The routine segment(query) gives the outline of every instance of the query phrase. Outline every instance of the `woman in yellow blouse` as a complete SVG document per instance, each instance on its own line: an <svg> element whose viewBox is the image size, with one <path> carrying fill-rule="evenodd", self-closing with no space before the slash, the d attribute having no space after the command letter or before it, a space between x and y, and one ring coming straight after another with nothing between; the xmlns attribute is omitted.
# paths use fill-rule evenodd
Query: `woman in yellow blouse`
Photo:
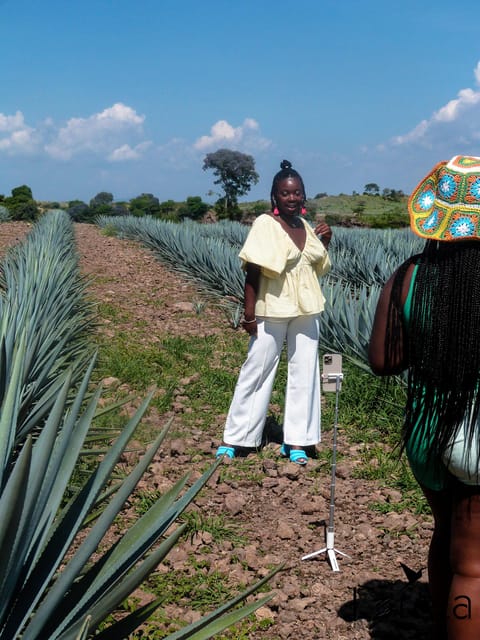
<svg viewBox="0 0 480 640"><path fill-rule="evenodd" d="M301 177L285 159L273 180L271 194L272 214L261 214L255 221L239 255L246 272L243 327L251 337L247 358L241 369L225 425L223 443L217 450L217 457L224 455L233 459L236 447L256 448L260 446L274 380L284 342L287 342L288 372L283 429L284 435L282 454L288 456L292 462L303 465L309 460L304 448L315 446L320 440L320 377L318 359L319 315L324 307L324 299L318 279L330 269L330 262L327 251L332 234L330 227L325 223L318 224L314 229L299 216L305 213L305 188Z"/></svg>

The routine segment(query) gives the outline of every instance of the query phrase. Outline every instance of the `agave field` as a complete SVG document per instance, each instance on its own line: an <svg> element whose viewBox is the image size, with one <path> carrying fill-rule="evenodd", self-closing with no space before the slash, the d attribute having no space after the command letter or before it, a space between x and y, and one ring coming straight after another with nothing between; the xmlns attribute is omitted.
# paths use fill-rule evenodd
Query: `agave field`
<svg viewBox="0 0 480 640"><path fill-rule="evenodd" d="M6 253L0 268L1 341L0 360L0 538L3 546L0 567L0 639L109 639L126 638L153 616L152 632L137 637L202 640L219 634L270 602L272 594L253 595L258 590L265 591L282 564L269 561L262 572L245 581L239 589L227 590L192 620L178 621L172 628L161 614L169 590L161 576L149 577L183 538L207 527L232 534L220 516L189 510L213 476L236 485L259 464L273 469L272 449L225 472L211 458L208 441L202 447L207 460L195 450L186 458L199 464L193 478L175 473L166 491L147 491L143 477L155 459L170 427L168 423L157 429L128 470L120 472L119 465L152 405L162 416L181 395L176 388L188 385L192 414L183 414L182 434L200 421L206 426L224 412L236 374L244 334L232 331L218 367L213 361L222 336L164 336L152 346L140 340L136 330L121 335L122 318L112 314L119 335L98 345L99 302L90 298L90 280L81 275L73 225L64 211L50 211L32 227L25 240ZM321 283L328 302L322 318L321 352L339 351L361 375L351 385L357 395L354 420L358 423L361 403L377 403L375 387L367 391L364 380L370 377L365 353L380 286L401 261L423 246L408 230L335 229L331 244L333 270ZM168 223L146 218L104 217L97 222L104 235L134 240L161 262L178 271L226 312L231 326L237 327L241 313L244 278L237 255L249 228L233 222L208 225ZM363 477L388 477L389 488L410 486L406 473L396 467L378 468L378 460L389 465L384 450L372 444L376 465L368 465ZM107 402L98 379L114 375L127 382L134 391L146 389L146 399L115 396ZM117 529L125 507L141 483L144 493L134 500L144 505L122 530ZM129 596L147 581L155 596L146 603L137 604ZM191 558L201 584L197 595L205 591L205 575L198 572L203 560ZM323 462L302 480L308 488L323 468ZM416 498L408 488L399 505L408 505ZM227 544L225 567L242 551L229 552ZM118 313L102 300L100 314ZM152 380L165 387L162 397L152 389ZM365 431L360 438L378 440L378 435ZM224 637L246 638L240 626L237 634ZM126 415L121 408L128 403L132 408ZM387 435L391 416L379 417L387 423ZM203 313L198 302L197 319ZM155 378L157 369L165 380ZM260 527L266 525L263 512ZM182 584L181 576L172 582Z"/></svg>
<svg viewBox="0 0 480 640"><path fill-rule="evenodd" d="M331 272L321 281L327 304L321 319L320 350L338 352L367 371L367 347L374 314L381 286L396 268L409 256L421 250L424 243L407 229L377 230L363 228L353 229L334 227L329 251L333 266ZM242 309L244 275L237 255L248 233L248 227L237 222L225 222L203 225L193 223L177 224L144 217L140 218L130 216L115 218L103 216L96 221L101 228L122 237L139 241L152 250L155 256L197 283L211 294L224 298L231 306L232 324L238 323Z"/></svg>

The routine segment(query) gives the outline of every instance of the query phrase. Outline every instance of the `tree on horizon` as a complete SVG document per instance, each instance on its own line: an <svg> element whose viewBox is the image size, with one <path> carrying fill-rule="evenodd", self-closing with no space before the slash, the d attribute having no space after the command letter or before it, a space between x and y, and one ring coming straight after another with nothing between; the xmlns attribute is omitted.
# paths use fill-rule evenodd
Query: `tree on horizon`
<svg viewBox="0 0 480 640"><path fill-rule="evenodd" d="M220 184L224 192L224 197L217 199L216 208L220 217L226 217L234 219L239 217L238 198L246 194L250 191L252 185L258 183L259 178L258 174L255 170L255 161L253 156L236 151L223 148L214 152L207 154L203 163L203 170L212 170L215 177L214 184Z"/></svg>

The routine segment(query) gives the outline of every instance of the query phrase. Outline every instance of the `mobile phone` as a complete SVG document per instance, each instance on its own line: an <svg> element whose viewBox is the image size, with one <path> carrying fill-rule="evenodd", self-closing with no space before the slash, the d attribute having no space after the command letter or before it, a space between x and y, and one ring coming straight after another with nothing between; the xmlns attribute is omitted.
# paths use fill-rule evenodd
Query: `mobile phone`
<svg viewBox="0 0 480 640"><path fill-rule="evenodd" d="M322 376L323 392L335 392L337 389L337 378L338 380L338 390L340 390L343 378L342 367L342 358L341 354L323 354L323 361Z"/></svg>

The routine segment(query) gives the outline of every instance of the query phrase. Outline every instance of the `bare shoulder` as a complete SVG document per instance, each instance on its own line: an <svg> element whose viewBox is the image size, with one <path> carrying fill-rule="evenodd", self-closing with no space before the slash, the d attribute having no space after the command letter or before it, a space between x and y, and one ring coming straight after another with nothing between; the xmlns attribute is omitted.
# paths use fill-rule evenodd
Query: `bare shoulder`
<svg viewBox="0 0 480 640"><path fill-rule="evenodd" d="M379 375L389 375L399 373L407 367L403 346L406 338L404 334L405 328L402 321L402 310L407 297L415 264L411 261L406 261L392 275L385 284L379 296L371 333L369 348L369 362L373 372ZM396 338L398 342L391 354L386 352L386 336L392 334L392 321L400 329ZM398 292L396 284L400 285L400 301L395 302L392 298L394 286ZM397 283L399 277L403 280Z"/></svg>
<svg viewBox="0 0 480 640"><path fill-rule="evenodd" d="M415 267L415 262L408 262L410 264L404 263L394 271L385 284L381 292L381 298L389 300L391 295L394 282L401 276L403 282L399 283L401 288L401 303L404 304L407 297L412 277Z"/></svg>

